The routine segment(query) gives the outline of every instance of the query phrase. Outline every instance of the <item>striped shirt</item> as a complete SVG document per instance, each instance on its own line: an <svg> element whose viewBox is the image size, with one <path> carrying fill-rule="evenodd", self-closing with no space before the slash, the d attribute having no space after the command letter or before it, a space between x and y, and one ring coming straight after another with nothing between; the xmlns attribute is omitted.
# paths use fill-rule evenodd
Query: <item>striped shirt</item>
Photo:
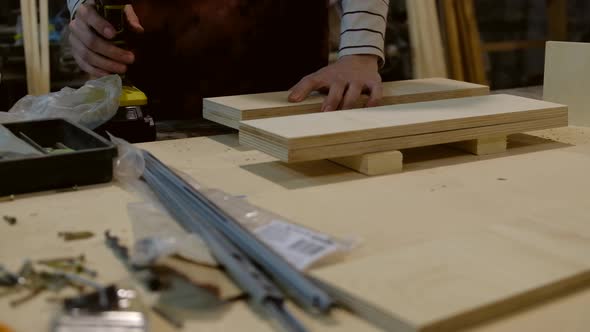
<svg viewBox="0 0 590 332"><path fill-rule="evenodd" d="M383 64L384 58L384 42L389 4L389 0L341 0L342 15L341 28L341 34L339 52L339 57L357 54L372 54L378 56Z"/></svg>
<svg viewBox="0 0 590 332"><path fill-rule="evenodd" d="M389 0L340 0L340 5L342 10L341 33L339 53L339 57L358 54L370 54L378 56L383 64L384 58L384 40L389 4ZM68 7L73 17L78 6L87 0L67 0Z"/></svg>

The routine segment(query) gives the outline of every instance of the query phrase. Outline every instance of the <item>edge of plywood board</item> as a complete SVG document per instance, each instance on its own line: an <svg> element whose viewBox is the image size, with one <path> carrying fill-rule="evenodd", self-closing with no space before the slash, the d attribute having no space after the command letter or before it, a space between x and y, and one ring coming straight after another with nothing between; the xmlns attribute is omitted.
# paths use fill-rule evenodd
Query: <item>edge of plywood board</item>
<svg viewBox="0 0 590 332"><path fill-rule="evenodd" d="M209 98L204 99L203 104L204 109L208 109L223 113L225 117L237 120L248 120L320 112L325 95L314 94L303 101L298 103L288 102L289 91L278 92L233 96ZM489 93L489 87L482 85L442 78L425 79L398 81L383 83L383 97L381 101L382 105L398 104L433 100L485 95ZM361 100L359 107L363 104Z"/></svg>
<svg viewBox="0 0 590 332"><path fill-rule="evenodd" d="M285 162L296 162L343 157L368 153L403 149L456 142L494 135L508 135L523 132L567 126L567 115L543 119L471 128L391 138L332 145L301 149L289 149L247 132L241 131L239 135L240 143L257 149Z"/></svg>
<svg viewBox="0 0 590 332"><path fill-rule="evenodd" d="M203 111L203 118L223 125L234 129L239 129L239 121L226 117L224 114L211 109L204 108Z"/></svg>
<svg viewBox="0 0 590 332"><path fill-rule="evenodd" d="M495 224L483 229L433 241L418 243L400 250L371 256L339 266L327 267L312 274L350 291L383 308L387 308L407 324L407 328L419 331L452 331L523 308L587 283L590 279L590 265L582 248L588 248L588 237L573 242L567 235L574 236L576 231L544 222L524 222L511 224ZM364 283L363 279L346 272L353 270L365 270L367 266L380 266L384 266L372 284Z"/></svg>
<svg viewBox="0 0 590 332"><path fill-rule="evenodd" d="M534 120L567 114L567 107L558 104L508 95L494 95L473 97L399 105L325 113L321 113L266 119L243 121L240 126L240 131L247 132L291 148L306 148L420 134L438 131L445 131L515 122Z"/></svg>

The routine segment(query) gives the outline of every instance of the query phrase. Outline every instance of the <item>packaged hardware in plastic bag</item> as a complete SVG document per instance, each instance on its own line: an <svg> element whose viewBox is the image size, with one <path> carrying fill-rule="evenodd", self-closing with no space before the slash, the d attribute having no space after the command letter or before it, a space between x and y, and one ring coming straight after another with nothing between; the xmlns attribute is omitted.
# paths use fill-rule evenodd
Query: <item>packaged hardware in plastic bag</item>
<svg viewBox="0 0 590 332"><path fill-rule="evenodd" d="M0 112L0 123L4 123L51 118L64 118L91 129L95 129L109 120L115 115L119 106L119 101L122 91L122 85L121 78L117 75L112 75L89 81L79 89L75 89L67 87L57 92L39 96L28 95L19 100L8 112Z"/></svg>
<svg viewBox="0 0 590 332"><path fill-rule="evenodd" d="M334 262L357 246L360 241L356 239L341 239L295 223L279 215L252 204L243 196L230 195L217 189L202 189L201 192L211 201L244 227L252 232L259 239L299 270L307 270L315 266Z"/></svg>
<svg viewBox="0 0 590 332"><path fill-rule="evenodd" d="M198 235L187 232L178 224L174 220L163 207L156 201L145 200L142 202L130 203L128 206L128 213L132 223L133 234L135 238L131 258L132 263L137 266L146 266L160 258L172 255L176 255L188 260L209 266L216 266L217 263L208 250L206 244L202 241ZM150 190L146 184L143 190ZM137 185L136 189L141 185Z"/></svg>
<svg viewBox="0 0 590 332"><path fill-rule="evenodd" d="M196 234L190 234L180 227L145 183L139 180L145 164L140 150L120 139L111 136L111 140L119 147L119 159L115 163L115 178L126 189L137 193L144 201L128 205L129 216L132 222L135 241L131 258L136 265L146 265L162 257L174 254L195 262L208 265L217 265L204 243ZM204 188L187 175L177 171L178 175L202 193L213 203L298 269L305 270L320 264L327 264L336 260L357 246L358 241L339 239L291 222L276 214L253 205L241 196L230 195L219 190Z"/></svg>

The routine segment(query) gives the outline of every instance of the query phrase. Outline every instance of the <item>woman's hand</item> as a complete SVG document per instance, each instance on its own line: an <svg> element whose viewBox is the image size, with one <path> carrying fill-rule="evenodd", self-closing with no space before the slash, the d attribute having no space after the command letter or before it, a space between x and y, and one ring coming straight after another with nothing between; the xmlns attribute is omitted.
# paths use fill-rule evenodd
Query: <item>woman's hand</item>
<svg viewBox="0 0 590 332"><path fill-rule="evenodd" d="M70 22L69 27L70 31L69 40L71 44L74 58L82 70L94 77L99 77L115 73L122 74L127 71L127 65L132 64L136 58L133 53L118 47L110 41L116 34L114 27L99 15L94 6L94 1L90 0L80 6L77 11L75 18ZM129 4L125 9L126 17L132 30L139 33L144 31L132 7Z"/></svg>
<svg viewBox="0 0 590 332"><path fill-rule="evenodd" d="M350 109L357 106L363 93L370 94L366 107L378 106L380 100L382 96L382 83L381 78L378 72L378 57L373 55L349 55L341 58L336 62L323 68L312 74L307 76L291 89L291 93L289 97L289 101L294 102L299 102L308 97L311 92L318 90L328 90L328 95L322 106L322 111L326 112L341 109Z"/></svg>

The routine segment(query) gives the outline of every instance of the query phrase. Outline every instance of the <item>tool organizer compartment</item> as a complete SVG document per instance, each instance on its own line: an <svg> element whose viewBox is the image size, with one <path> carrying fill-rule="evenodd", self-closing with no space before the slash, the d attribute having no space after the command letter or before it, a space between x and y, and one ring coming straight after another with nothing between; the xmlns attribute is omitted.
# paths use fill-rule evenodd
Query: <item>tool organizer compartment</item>
<svg viewBox="0 0 590 332"><path fill-rule="evenodd" d="M113 171L112 166L113 159L116 155L116 146L89 130L62 119L42 120L3 124L14 135L38 151L40 155L25 155L21 157L5 158L0 157L0 196L4 196L32 192L108 182L112 180Z"/></svg>

